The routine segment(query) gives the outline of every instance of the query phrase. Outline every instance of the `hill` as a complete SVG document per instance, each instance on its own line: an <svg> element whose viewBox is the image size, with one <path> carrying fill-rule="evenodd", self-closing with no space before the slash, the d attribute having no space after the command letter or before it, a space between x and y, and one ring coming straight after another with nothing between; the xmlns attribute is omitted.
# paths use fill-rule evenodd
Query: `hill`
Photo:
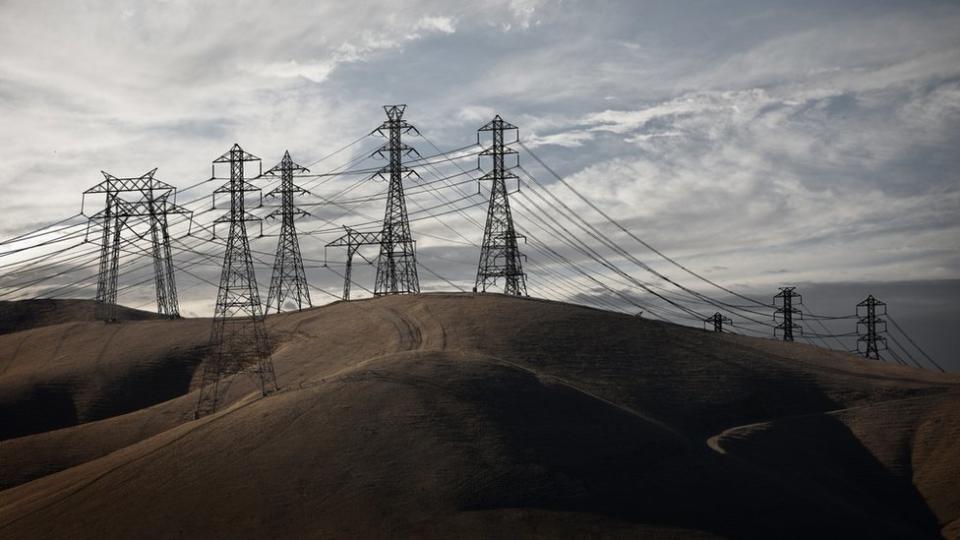
<svg viewBox="0 0 960 540"><path fill-rule="evenodd" d="M95 321L94 303L88 300L70 299L34 299L18 301L0 301L0 334L8 333L43 326L61 324L66 322ZM155 314L118 305L118 320L143 320L156 318Z"/></svg>
<svg viewBox="0 0 960 540"><path fill-rule="evenodd" d="M268 318L281 391L261 399L245 375L232 384L229 405L210 417L192 420L211 321L204 319L127 321L110 325L90 320L29 328L0 336L0 536L15 538L172 537L504 537L807 538L812 537L955 538L960 532L960 377L873 362L804 345L714 333L566 304L496 295L428 294L346 302Z"/></svg>

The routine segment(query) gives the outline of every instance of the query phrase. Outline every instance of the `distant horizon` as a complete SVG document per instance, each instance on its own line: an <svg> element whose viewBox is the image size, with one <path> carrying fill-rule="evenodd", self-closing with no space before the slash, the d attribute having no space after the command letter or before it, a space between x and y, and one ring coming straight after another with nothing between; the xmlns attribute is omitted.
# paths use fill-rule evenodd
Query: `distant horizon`
<svg viewBox="0 0 960 540"><path fill-rule="evenodd" d="M888 309L925 351L948 372L960 373L960 357L955 353L960 337L950 331L954 314L951 310L930 310L930 304L945 296L960 295L960 279L952 280L934 280L918 282L828 283L793 283L815 308L817 312L828 315L836 315L851 310L855 303L853 299L861 300L871 294L888 303ZM121 298L120 306L152 313L153 300L134 306L124 303ZM610 310L601 306L578 303L577 297L564 300L541 298L548 301L566 301L585 307ZM422 294L474 294L468 291L445 290L434 290ZM210 318L212 313L199 313L185 310L183 316L189 318ZM22 300L61 300L94 301L90 297L46 298ZM314 303L314 307L322 307L342 300L331 299ZM816 324L812 321L800 322L808 330L817 331ZM921 364L929 364L913 348L908 346ZM854 347L857 343L851 338L844 338L843 341ZM843 324L847 331L856 326L849 321ZM737 332L738 326L735 320L729 331ZM768 336L758 335L770 339L781 339L772 333ZM372 296L361 296L352 300L372 299ZM760 298L760 290L754 290L753 296Z"/></svg>

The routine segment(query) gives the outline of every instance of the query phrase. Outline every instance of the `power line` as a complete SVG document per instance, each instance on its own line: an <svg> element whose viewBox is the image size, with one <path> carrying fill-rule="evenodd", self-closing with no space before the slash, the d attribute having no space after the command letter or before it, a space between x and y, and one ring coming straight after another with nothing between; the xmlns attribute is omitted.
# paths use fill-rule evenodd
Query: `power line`
<svg viewBox="0 0 960 540"><path fill-rule="evenodd" d="M945 372L942 366L933 360L903 329L891 315L887 314L887 318L909 343L913 345L925 358L941 372Z"/></svg>
<svg viewBox="0 0 960 540"><path fill-rule="evenodd" d="M548 166L526 145L521 141L518 143L546 170L572 192L611 223L635 240L648 249L677 267L691 275L717 288L744 300L763 307L770 307L770 305L748 297L722 286L695 272L664 254L645 241L638 237L615 220L586 198L575 189L564 179Z"/></svg>
<svg viewBox="0 0 960 540"><path fill-rule="evenodd" d="M567 212L564 216L593 238L613 251L648 272L696 298L716 307L732 309L758 314L749 310L738 309L731 305L711 298L679 283L661 272L654 269L638 259L607 236L572 209L551 191L546 189L540 182L521 167L520 169L533 181L535 185L548 194ZM536 190L531 191L542 201L563 216L563 211L550 203ZM757 324L765 324L741 313L740 316ZM536 204L534 200L527 198L531 203ZM698 319L704 318L698 314Z"/></svg>

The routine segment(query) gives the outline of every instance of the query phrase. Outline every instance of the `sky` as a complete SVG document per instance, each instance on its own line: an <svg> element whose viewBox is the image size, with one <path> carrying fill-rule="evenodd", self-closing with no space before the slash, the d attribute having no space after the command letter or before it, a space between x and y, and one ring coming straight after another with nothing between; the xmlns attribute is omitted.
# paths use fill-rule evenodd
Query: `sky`
<svg viewBox="0 0 960 540"><path fill-rule="evenodd" d="M960 371L960 341L944 320L959 315L960 231L960 4L954 2L607 1L363 2L46 1L2 0L0 9L0 239L20 234L79 213L82 191L102 180L101 169L118 176L138 176L158 166L157 178L183 188L210 177L210 162L237 141L271 168L286 151L319 174L361 158L383 142L367 135L383 121L383 104L406 103L406 119L425 135L406 140L426 156L475 144L477 129L498 113L517 126L523 143L584 196L634 233L710 280L769 302L779 286L797 285L812 312L845 315L868 294L888 293L890 313L943 364ZM646 263L691 287L722 299L723 292L663 261L597 215L516 144L524 173L513 200L516 223L529 236L527 269L532 294L556 298L599 297L610 294L543 255L542 246L551 246L622 293L644 301L644 292L549 235L535 216L538 188L554 194ZM408 183L410 214L436 207L445 200L460 201L464 211L413 222L425 291L472 287L484 219L483 194L470 180L477 158L467 149L465 159L421 171L424 182L462 172L463 183L440 192ZM357 177L302 178L314 198L301 201L313 216L298 223L315 303L326 303L339 294L341 279L321 263L338 225L366 224L382 215L383 200L358 201L382 193L386 186L372 179L350 192L352 212L318 202L355 184ZM217 246L205 243L212 259L178 275L184 314L209 315L215 296ZM150 309L153 294L149 284L121 290L120 302ZM206 182L179 195L204 210L216 182ZM38 296L55 291L73 271L18 292ZM151 276L131 259L120 286ZM256 263L261 294L267 294L270 255ZM254 250L272 254L276 237L254 238ZM30 276L71 270L65 264L31 268ZM372 289L372 271L359 265L357 283ZM63 294L91 297L94 280ZM657 285L666 284L633 265L628 272ZM343 252L327 251L333 268L342 268ZM24 277L7 273L0 285L9 289ZM5 257L7 262L30 256L30 250ZM317 160L359 139L354 145L322 161ZM845 321L830 330L848 333ZM222 207L197 219L210 221ZM357 167L382 166L367 159Z"/></svg>

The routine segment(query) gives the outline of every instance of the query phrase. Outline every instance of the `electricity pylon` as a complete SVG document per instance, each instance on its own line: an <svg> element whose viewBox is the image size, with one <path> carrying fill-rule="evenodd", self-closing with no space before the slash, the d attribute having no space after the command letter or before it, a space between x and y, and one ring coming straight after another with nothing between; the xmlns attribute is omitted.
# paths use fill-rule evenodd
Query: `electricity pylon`
<svg viewBox="0 0 960 540"><path fill-rule="evenodd" d="M775 326L775 336L778 330L782 331L783 341L794 342L794 330L798 330L802 335L802 327L798 324L794 324L794 316L802 320L802 313L799 309L792 307L796 304L802 304L802 296L795 292L795 287L779 287L780 292L774 296L774 304L776 308L774 315L774 321L781 320L781 322ZM793 299L797 299L796 303Z"/></svg>
<svg viewBox="0 0 960 540"><path fill-rule="evenodd" d="M289 299L295 302L298 311L311 306L311 302L295 224L295 217L310 214L294 206L294 196L298 194L307 194L307 191L294 184L294 174L305 173L310 171L292 161L287 150L280 163L265 173L280 177L281 185L266 195L270 198L281 197L281 207L267 216L268 219L281 219L281 225L265 312L269 312L272 305L278 313L282 311L285 301Z"/></svg>
<svg viewBox="0 0 960 540"><path fill-rule="evenodd" d="M189 212L192 226L192 210L188 211L169 201L170 193L157 194L152 188L148 190L146 201L150 223L150 229L154 267L156 297L159 316L170 318L180 318L178 296L175 280L168 216L172 214L185 214Z"/></svg>
<svg viewBox="0 0 960 540"><path fill-rule="evenodd" d="M403 165L402 158L410 154L418 155L415 149L402 142L402 135L410 133L419 135L417 129L402 118L406 105L383 106L388 119L373 132L387 137L387 142L373 154L388 159L388 165L379 170L376 176L389 181L388 194L381 233L380 251L378 259L374 295L420 293L415 250L415 243L411 235L404 196L403 179L413 176L419 178L415 171Z"/></svg>
<svg viewBox="0 0 960 540"><path fill-rule="evenodd" d="M347 247L347 254L344 275L344 284L342 300L349 301L352 278L352 260L354 255L358 253L361 247L367 245L382 245L382 236L380 232L360 232L348 227L344 226L345 234L342 236L328 243L325 247Z"/></svg>
<svg viewBox="0 0 960 540"><path fill-rule="evenodd" d="M488 131L492 133L492 143L490 147L482 151L480 156L491 156L493 164L492 170L479 179L492 181L485 230L474 290L484 292L495 285L498 278L504 278L503 293L508 294L526 296L526 276L522 269L521 254L518 245L518 236L515 230L506 185L506 179L519 179L510 170L518 165L505 166L506 155L516 156L517 152L504 144L504 131L518 131L517 127L505 121L499 115L478 130L478 145L482 133Z"/></svg>
<svg viewBox="0 0 960 540"><path fill-rule="evenodd" d="M171 199L175 199L176 188L155 178L156 168L139 177L119 178L102 171L105 180L84 192L82 207L87 195L103 193L106 199L104 209L90 217L90 223L99 223L101 227L101 242L96 299L96 317L100 320L117 321L117 290L121 242L133 243L149 234L151 239L151 254L153 259L155 285L158 315L167 318L179 318L179 308L170 240L168 216L172 214L187 216L192 228L192 212L175 204ZM136 226L144 222L148 223L150 232L138 232ZM124 228L133 234L135 239L125 241L122 236ZM124 199L122 194L133 194L133 200Z"/></svg>
<svg viewBox="0 0 960 540"><path fill-rule="evenodd" d="M857 329L858 334L857 351L866 358L880 360L879 350L887 350L886 338L880 334L886 333L886 321L880 317L886 315L886 303L876 300L871 294L866 299L856 305L858 318Z"/></svg>
<svg viewBox="0 0 960 540"><path fill-rule="evenodd" d="M704 325L712 324L714 332L721 333L723 332L723 327L724 323L732 325L732 321L730 318L723 316L720 312L716 312L715 314L709 317L704 320Z"/></svg>
<svg viewBox="0 0 960 540"><path fill-rule="evenodd" d="M260 159L235 144L228 152L213 161L215 179L216 164L228 163L230 167L229 181L214 193L229 193L231 202L229 212L215 221L230 224L224 256L220 282L209 344L212 355L205 364L202 376L200 392L195 417L214 412L225 398L234 374L245 373L251 375L258 384L262 396L278 388L271 357L270 346L258 291L246 228L246 222L260 220L245 210L246 193L260 191L244 177L244 164L248 162L260 163Z"/></svg>

